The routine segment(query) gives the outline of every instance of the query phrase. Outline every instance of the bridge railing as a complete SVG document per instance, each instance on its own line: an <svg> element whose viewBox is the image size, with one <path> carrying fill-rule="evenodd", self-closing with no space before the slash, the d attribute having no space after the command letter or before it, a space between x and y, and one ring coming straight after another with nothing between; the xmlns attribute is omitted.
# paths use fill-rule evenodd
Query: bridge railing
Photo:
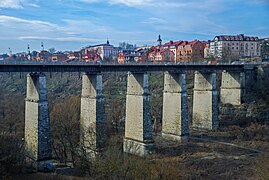
<svg viewBox="0 0 269 180"><path fill-rule="evenodd" d="M237 61L235 62L218 62L215 64L211 64L205 61L189 62L127 62L123 64L121 64L115 61L113 62L107 62L103 61L97 62L87 62L77 61L67 62L59 61L55 62L47 61L37 61L19 60L2 60L1 59L0 64L9 65L38 65L42 64L47 65L215 65L236 65L251 64L249 63Z"/></svg>

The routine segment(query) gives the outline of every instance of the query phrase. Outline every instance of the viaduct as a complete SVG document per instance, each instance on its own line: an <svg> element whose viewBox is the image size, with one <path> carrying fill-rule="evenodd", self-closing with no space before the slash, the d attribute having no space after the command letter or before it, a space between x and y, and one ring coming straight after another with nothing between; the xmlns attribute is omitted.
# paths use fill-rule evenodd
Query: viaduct
<svg viewBox="0 0 269 180"><path fill-rule="evenodd" d="M168 65L140 64L130 65L126 64L122 65L104 64L27 64L9 64L0 64L0 72L27 72L27 90L25 102L25 138L26 146L32 157L38 162L50 160L52 156L50 126L50 122L47 97L45 72L83 72L82 81L81 110L81 117L80 121L81 127L81 141L89 151L94 151L99 149L104 142L105 133L104 102L102 72L128 72L128 76L126 100L126 112L124 146L123 151L129 153L144 156L152 152L154 146L150 110L150 98L148 78L148 72L164 72L163 108L162 127L162 133L163 137L181 141L188 138L189 134L187 101L186 82L186 72L191 71L195 71L193 95L193 128L214 129L218 128L218 96L216 78L217 71L222 73L222 78L220 92L220 97L221 103L227 104L240 105L247 83L252 81L251 77L253 68L242 64L236 65L227 64L217 65L209 65L205 64L201 65L192 64L178 65Z"/></svg>

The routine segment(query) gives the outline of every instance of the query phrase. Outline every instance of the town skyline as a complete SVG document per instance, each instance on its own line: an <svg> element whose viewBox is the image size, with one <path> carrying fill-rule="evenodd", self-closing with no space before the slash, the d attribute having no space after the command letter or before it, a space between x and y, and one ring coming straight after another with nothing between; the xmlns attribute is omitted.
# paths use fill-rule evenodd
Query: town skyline
<svg viewBox="0 0 269 180"><path fill-rule="evenodd" d="M0 3L0 26L2 29L0 32L0 53L8 53L10 47L13 52L26 52L29 43L31 50L41 51L41 42L44 43L45 49L54 48L59 51L70 50L76 51L89 45L105 43L108 39L112 45L118 46L119 42L126 42L139 45L156 45L157 35L161 34L163 42L167 42L171 40L186 40L191 41L195 39L202 40L212 40L215 36L222 35L229 35L244 34L261 38L268 37L269 27L265 25L269 24L269 2L265 0L242 1L242 0L231 1L227 0L221 0L217 2L211 0L207 0L202 2L193 0L187 2L183 1L144 0L80 0L69 0L65 1L59 0L52 1L30 0L2 0Z"/></svg>

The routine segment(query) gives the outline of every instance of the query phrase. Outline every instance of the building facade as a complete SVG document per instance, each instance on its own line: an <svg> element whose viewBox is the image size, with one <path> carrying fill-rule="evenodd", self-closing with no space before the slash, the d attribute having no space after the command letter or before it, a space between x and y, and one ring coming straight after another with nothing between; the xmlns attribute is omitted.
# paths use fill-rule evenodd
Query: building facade
<svg viewBox="0 0 269 180"><path fill-rule="evenodd" d="M176 61L179 62L190 62L199 61L203 59L204 59L204 45L201 41L195 40L190 42L186 41L183 41L177 46L176 55L177 53L176 58L177 58Z"/></svg>
<svg viewBox="0 0 269 180"><path fill-rule="evenodd" d="M117 58L119 52L118 48L116 48L107 41L107 43L106 44L102 44L86 47L84 50L84 52L88 51L92 51L93 50L97 51L100 56L102 60L106 60L107 59L111 60L116 57Z"/></svg>
<svg viewBox="0 0 269 180"><path fill-rule="evenodd" d="M196 40L190 42L186 41L174 41L176 42L171 41L162 45L161 48L164 49L168 49L173 52L174 55L173 60L175 62L183 62L198 61L203 59L204 57L204 49L205 45L203 42Z"/></svg>
<svg viewBox="0 0 269 180"><path fill-rule="evenodd" d="M167 49L168 49L174 53L174 62L178 61L177 60L177 47L184 41L177 41L175 42L171 41L162 45L162 48Z"/></svg>
<svg viewBox="0 0 269 180"><path fill-rule="evenodd" d="M261 47L261 57L262 61L269 61L269 38L265 38L261 39L260 43Z"/></svg>
<svg viewBox="0 0 269 180"><path fill-rule="evenodd" d="M174 62L174 53L168 49L161 48L157 47L157 48L155 47L154 49L150 50L148 57L148 59L149 61L154 63L159 62Z"/></svg>
<svg viewBox="0 0 269 180"><path fill-rule="evenodd" d="M253 37L245 36L244 34L240 34L235 36L227 35L216 36L210 43L210 55L211 55L218 58L224 58L228 56L243 57L251 57L260 56L260 45L259 38L257 37Z"/></svg>

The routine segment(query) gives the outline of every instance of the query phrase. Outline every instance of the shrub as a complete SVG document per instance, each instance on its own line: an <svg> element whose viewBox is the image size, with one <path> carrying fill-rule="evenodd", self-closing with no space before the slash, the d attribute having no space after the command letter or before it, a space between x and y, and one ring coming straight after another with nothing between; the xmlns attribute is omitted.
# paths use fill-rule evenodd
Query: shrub
<svg viewBox="0 0 269 180"><path fill-rule="evenodd" d="M4 177L13 174L21 173L25 166L25 158L24 145L22 141L17 137L12 135L2 134L0 136L0 176Z"/></svg>

